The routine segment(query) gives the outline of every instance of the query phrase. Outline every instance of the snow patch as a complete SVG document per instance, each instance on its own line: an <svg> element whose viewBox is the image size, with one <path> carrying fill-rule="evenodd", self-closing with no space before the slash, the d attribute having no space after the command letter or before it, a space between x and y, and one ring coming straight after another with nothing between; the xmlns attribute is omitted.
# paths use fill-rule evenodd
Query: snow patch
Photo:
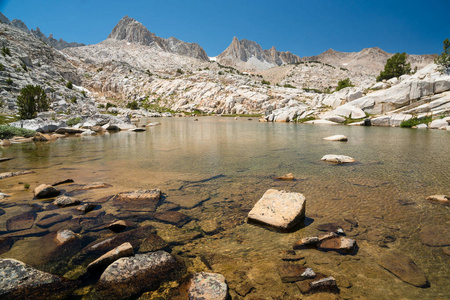
<svg viewBox="0 0 450 300"><path fill-rule="evenodd" d="M208 57L210 61L216 62L215 61L217 60L217 56L215 57Z"/></svg>

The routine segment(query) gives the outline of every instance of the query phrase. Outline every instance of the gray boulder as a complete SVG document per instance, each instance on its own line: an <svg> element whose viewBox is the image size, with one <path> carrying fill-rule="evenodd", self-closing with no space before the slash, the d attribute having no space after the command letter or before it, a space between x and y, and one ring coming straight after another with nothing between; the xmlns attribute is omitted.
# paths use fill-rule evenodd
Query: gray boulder
<svg viewBox="0 0 450 300"><path fill-rule="evenodd" d="M356 160L348 156L329 154L331 155L327 155L323 156L321 160L338 164L348 163L352 163L356 161Z"/></svg>
<svg viewBox="0 0 450 300"><path fill-rule="evenodd" d="M179 271L182 269L182 265L169 253L162 251L158 251L145 254L138 254L132 257L124 257L119 259L107 267L101 276L97 285L97 289L101 296L106 299L122 299L131 297L143 292L156 289L162 282L174 279Z"/></svg>

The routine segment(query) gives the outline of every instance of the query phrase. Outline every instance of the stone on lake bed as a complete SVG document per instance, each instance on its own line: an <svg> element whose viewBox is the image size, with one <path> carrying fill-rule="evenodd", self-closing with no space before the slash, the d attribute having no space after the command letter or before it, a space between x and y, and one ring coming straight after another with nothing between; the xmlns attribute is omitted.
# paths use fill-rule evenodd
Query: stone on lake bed
<svg viewBox="0 0 450 300"><path fill-rule="evenodd" d="M342 155L328 154L330 155L327 155L323 156L321 160L338 164L347 163L352 163L356 161L356 160L348 156Z"/></svg>
<svg viewBox="0 0 450 300"><path fill-rule="evenodd" d="M114 222L107 226L107 228L114 232L119 232L123 230L124 230L129 227L134 226L134 224L130 221L123 220L119 220L115 222Z"/></svg>
<svg viewBox="0 0 450 300"><path fill-rule="evenodd" d="M292 228L305 217L306 198L303 194L284 191L280 191L273 189L268 189L261 199L256 203L248 215L248 220L258 222L272 226L276 228L287 230Z"/></svg>
<svg viewBox="0 0 450 300"><path fill-rule="evenodd" d="M303 238L299 241L295 243L294 242L293 249L316 248L320 241L318 237L306 237L304 238Z"/></svg>
<svg viewBox="0 0 450 300"><path fill-rule="evenodd" d="M450 246L450 229L448 225L434 225L421 230L420 235L420 240L422 244L428 246L433 247L437 247Z"/></svg>
<svg viewBox="0 0 450 300"><path fill-rule="evenodd" d="M67 230L61 230L57 232L56 239L61 245L68 243L76 239L77 237L75 233L73 231L69 230L65 229Z"/></svg>
<svg viewBox="0 0 450 300"><path fill-rule="evenodd" d="M10 172L0 173L0 179L2 179L16 176L30 174L30 173L34 173L34 171L26 170L28 171L22 171Z"/></svg>
<svg viewBox="0 0 450 300"><path fill-rule="evenodd" d="M276 177L275 178L275 179L285 181L293 181L294 179L294 177L292 173L289 173L282 176Z"/></svg>
<svg viewBox="0 0 450 300"><path fill-rule="evenodd" d="M331 136L323 138L324 140L331 141L348 141L348 138L346 136L342 135L334 135L332 136Z"/></svg>
<svg viewBox="0 0 450 300"><path fill-rule="evenodd" d="M137 254L131 257L123 257L117 260L108 266L101 276L97 284L97 290L104 299L121 299L133 297L143 292L156 289L162 282L174 279L178 275L177 273L182 269L182 265L169 253L162 251L158 251L145 254Z"/></svg>
<svg viewBox="0 0 450 300"><path fill-rule="evenodd" d="M42 184L40 185L34 189L34 194L37 199L48 198L54 197L59 195L60 193L60 191L54 187L50 185L44 184Z"/></svg>
<svg viewBox="0 0 450 300"><path fill-rule="evenodd" d="M28 212L10 218L6 220L6 229L9 231L14 231L28 229L32 227L36 218L36 213L32 212Z"/></svg>
<svg viewBox="0 0 450 300"><path fill-rule="evenodd" d="M95 183L88 184L80 188L82 190L88 190L92 189L107 188L112 186L112 185L102 182L93 182Z"/></svg>
<svg viewBox="0 0 450 300"><path fill-rule="evenodd" d="M53 204L57 206L64 207L79 204L81 200L75 199L64 195L60 195L62 196L57 197L53 203Z"/></svg>
<svg viewBox="0 0 450 300"><path fill-rule="evenodd" d="M98 206L95 204L90 203L87 203L83 204L77 207L77 210L83 213L87 213L95 209Z"/></svg>
<svg viewBox="0 0 450 300"><path fill-rule="evenodd" d="M331 238L323 240L319 245L318 250L327 251L335 251L339 252L350 253L354 250L356 246L356 242L355 240L343 237L333 237L335 238Z"/></svg>
<svg viewBox="0 0 450 300"><path fill-rule="evenodd" d="M159 189L152 189L150 190L139 190L131 192L126 192L117 194L117 198L120 200L159 200L161 197L161 190Z"/></svg>
<svg viewBox="0 0 450 300"><path fill-rule="evenodd" d="M133 248L131 244L128 242L126 242L106 253L88 265L87 270L90 272L95 272L102 271L109 265L120 258L123 257L133 256L134 254Z"/></svg>
<svg viewBox="0 0 450 300"><path fill-rule="evenodd" d="M285 283L289 283L307 279L309 278L313 278L316 276L315 272L311 269L299 264L290 263L286 263L282 265L278 268L278 269L281 280Z"/></svg>
<svg viewBox="0 0 450 300"><path fill-rule="evenodd" d="M189 299L199 299L223 300L227 299L228 293L228 288L223 275L216 273L201 272L194 274L190 282L189 293Z"/></svg>
<svg viewBox="0 0 450 300"><path fill-rule="evenodd" d="M378 261L379 265L405 282L414 286L423 288L429 286L429 283L423 271L408 257L400 253L391 251L386 253L382 255Z"/></svg>

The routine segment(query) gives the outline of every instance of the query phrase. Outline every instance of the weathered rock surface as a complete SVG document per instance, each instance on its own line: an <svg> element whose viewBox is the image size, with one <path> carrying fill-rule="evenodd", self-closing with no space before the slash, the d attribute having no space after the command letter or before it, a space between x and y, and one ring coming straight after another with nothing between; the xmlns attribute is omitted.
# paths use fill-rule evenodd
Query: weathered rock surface
<svg viewBox="0 0 450 300"><path fill-rule="evenodd" d="M0 259L0 297L3 299L60 299L61 295L59 289L64 287L62 280L57 276L37 270L15 259Z"/></svg>
<svg viewBox="0 0 450 300"><path fill-rule="evenodd" d="M133 256L134 254L133 248L131 244L127 242L111 250L92 262L88 265L87 270L90 272L97 272L102 271L109 265L120 258L123 257Z"/></svg>
<svg viewBox="0 0 450 300"><path fill-rule="evenodd" d="M378 261L378 264L399 278L403 281L417 287L428 287L429 283L425 275L421 269L408 257L402 254L395 252L391 251L386 253L382 255Z"/></svg>
<svg viewBox="0 0 450 300"><path fill-rule="evenodd" d="M437 202L444 204L450 204L450 197L445 195L432 195L427 197L427 200Z"/></svg>
<svg viewBox="0 0 450 300"><path fill-rule="evenodd" d="M356 160L348 156L331 154L329 155L327 155L323 156L321 160L333 163L339 164L348 163L352 163L356 161Z"/></svg>
<svg viewBox="0 0 450 300"><path fill-rule="evenodd" d="M49 215L43 218L36 223L39 227L47 228L50 227L55 224L59 223L72 219L72 215L68 214L51 214L53 215Z"/></svg>
<svg viewBox="0 0 450 300"><path fill-rule="evenodd" d="M346 136L342 135L334 135L332 136L331 136L323 138L324 140L331 141L348 141L348 138Z"/></svg>
<svg viewBox="0 0 450 300"><path fill-rule="evenodd" d="M166 241L156 234L149 234L144 240L140 246L139 249L139 253L154 252L152 251L162 250L168 247L169 245Z"/></svg>
<svg viewBox="0 0 450 300"><path fill-rule="evenodd" d="M189 299L196 300L206 299L215 300L226 300L228 295L228 287L225 281L225 277L221 274L215 273L200 272L194 274L190 282L189 290L188 291L189 295Z"/></svg>
<svg viewBox="0 0 450 300"><path fill-rule="evenodd" d="M10 172L0 173L0 179L8 178L10 177L22 175L33 173L35 172L33 171L18 171L14 172Z"/></svg>
<svg viewBox="0 0 450 300"><path fill-rule="evenodd" d="M63 195L59 196L58 196L53 203L53 204L57 206L64 207L74 205L76 205L80 203L80 200L76 199Z"/></svg>
<svg viewBox="0 0 450 300"><path fill-rule="evenodd" d="M65 229L66 230L60 230L57 232L56 239L61 245L68 243L76 239L77 239L77 237L75 233L73 231Z"/></svg>
<svg viewBox="0 0 450 300"><path fill-rule="evenodd" d="M34 194L37 199L49 198L57 196L60 194L60 191L54 187L50 185L44 184L42 184L40 185L34 189Z"/></svg>
<svg viewBox="0 0 450 300"><path fill-rule="evenodd" d="M146 254L138 254L132 257L121 258L108 266L101 276L97 284L97 289L103 297L108 297L108 299L121 299L133 296L146 291L156 289L161 282L172 279L177 276L177 273L183 266L171 255L163 251L158 251Z"/></svg>
<svg viewBox="0 0 450 300"><path fill-rule="evenodd" d="M263 196L254 206L248 215L249 221L254 221L258 222L282 229L290 229L300 222L305 216L305 212L306 200L305 196L299 193L294 193L269 189Z"/></svg>
<svg viewBox="0 0 450 300"><path fill-rule="evenodd" d="M10 218L6 220L6 227L8 231L14 231L28 229L32 227L36 218L36 213L32 212L28 212Z"/></svg>
<svg viewBox="0 0 450 300"><path fill-rule="evenodd" d="M191 221L190 217L180 212L176 211L167 211L160 213L156 213L153 215L155 219L159 220L159 221L175 225L175 226L180 227L184 226L186 224Z"/></svg>
<svg viewBox="0 0 450 300"><path fill-rule="evenodd" d="M138 207L140 210L152 212L155 212L161 198L161 190L157 189L150 190L136 190L138 191L119 193L111 200L115 206L119 206L124 210L136 210Z"/></svg>

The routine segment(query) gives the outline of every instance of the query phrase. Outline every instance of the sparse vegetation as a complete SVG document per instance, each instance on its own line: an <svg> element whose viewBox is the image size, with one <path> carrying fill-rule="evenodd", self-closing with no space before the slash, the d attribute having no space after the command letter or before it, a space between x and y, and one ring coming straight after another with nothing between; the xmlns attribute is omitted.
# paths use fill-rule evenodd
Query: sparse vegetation
<svg viewBox="0 0 450 300"><path fill-rule="evenodd" d="M85 90L82 90L81 93L85 99L87 97L86 92Z"/></svg>
<svg viewBox="0 0 450 300"><path fill-rule="evenodd" d="M0 63L0 71L4 71L5 68L3 64Z"/></svg>
<svg viewBox="0 0 450 300"><path fill-rule="evenodd" d="M5 46L2 46L1 52L4 57L8 56L6 55L11 56L11 53L9 48Z"/></svg>
<svg viewBox="0 0 450 300"><path fill-rule="evenodd" d="M338 91L344 89L342 88L350 87L354 87L354 86L349 78L347 78L339 81L335 91Z"/></svg>
<svg viewBox="0 0 450 300"><path fill-rule="evenodd" d="M19 115L21 119L31 119L36 117L37 113L48 110L49 105L49 101L43 89L39 86L28 85L22 89L17 99L17 103Z"/></svg>
<svg viewBox="0 0 450 300"><path fill-rule="evenodd" d="M100 104L99 103L98 108L103 109L105 109L105 105L104 104Z"/></svg>
<svg viewBox="0 0 450 300"><path fill-rule="evenodd" d="M419 119L417 116L413 116L411 119L401 122L400 127L406 128L410 128L414 126L416 126L420 124L427 124L431 122L432 120L432 116L428 116Z"/></svg>
<svg viewBox="0 0 450 300"><path fill-rule="evenodd" d="M270 82L265 80L262 80L261 83L266 85L270 85Z"/></svg>
<svg viewBox="0 0 450 300"><path fill-rule="evenodd" d="M34 136L35 132L35 131L25 129L21 128L3 125L0 125L0 139L8 139L13 137L16 136L30 137Z"/></svg>
<svg viewBox="0 0 450 300"><path fill-rule="evenodd" d="M73 117L75 118L70 118L66 123L67 125L71 127L75 125L80 123L83 120L79 117Z"/></svg>
<svg viewBox="0 0 450 300"><path fill-rule="evenodd" d="M443 51L437 58L436 56L435 62L438 66L438 70L442 73L445 73L450 67L450 41L448 38L443 41Z"/></svg>
<svg viewBox="0 0 450 300"><path fill-rule="evenodd" d="M13 83L13 81L10 77L7 79L6 80L7 85L12 85Z"/></svg>
<svg viewBox="0 0 450 300"><path fill-rule="evenodd" d="M110 102L109 101L106 105L106 109L110 108L111 107L116 107L118 106Z"/></svg>
<svg viewBox="0 0 450 300"><path fill-rule="evenodd" d="M381 71L379 75L376 79L377 82L381 81L385 79L386 80L406 74L410 74L411 70L411 66L410 63L406 63L407 55L404 51L403 53L397 53L387 60L383 71Z"/></svg>
<svg viewBox="0 0 450 300"><path fill-rule="evenodd" d="M73 83L70 81L68 81L66 85L67 88L69 89L73 89Z"/></svg>
<svg viewBox="0 0 450 300"><path fill-rule="evenodd" d="M178 68L176 72L181 75L185 73L184 72L183 70L179 68L179 70Z"/></svg>
<svg viewBox="0 0 450 300"><path fill-rule="evenodd" d="M77 102L77 98L74 96L73 96L70 101L72 102L70 103L74 103L73 104Z"/></svg>
<svg viewBox="0 0 450 300"><path fill-rule="evenodd" d="M286 83L286 85L285 83L283 87L288 88L296 88L296 87L290 84Z"/></svg>
<svg viewBox="0 0 450 300"><path fill-rule="evenodd" d="M126 104L126 108L134 110L139 109L139 105L136 100L133 101Z"/></svg>
<svg viewBox="0 0 450 300"><path fill-rule="evenodd" d="M28 70L27 65L23 62L21 62L21 66L24 71L27 72L28 72Z"/></svg>

